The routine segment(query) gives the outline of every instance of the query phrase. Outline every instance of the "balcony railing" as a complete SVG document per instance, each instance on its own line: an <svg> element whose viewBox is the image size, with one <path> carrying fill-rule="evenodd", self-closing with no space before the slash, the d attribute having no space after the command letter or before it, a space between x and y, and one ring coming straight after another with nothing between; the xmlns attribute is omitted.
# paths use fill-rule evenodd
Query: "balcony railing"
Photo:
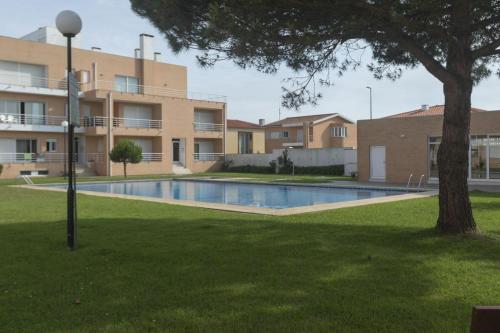
<svg viewBox="0 0 500 333"><path fill-rule="evenodd" d="M148 95L183 98L226 103L226 96L196 92L192 92L185 90L175 89L163 87L132 84L118 84L114 81L98 80L96 82L90 83L85 85L84 89L94 89L109 90L121 93Z"/></svg>
<svg viewBox="0 0 500 333"><path fill-rule="evenodd" d="M115 127L132 128L142 128L157 129L161 129L162 127L162 121L160 120L145 119L125 118L113 118L113 126Z"/></svg>
<svg viewBox="0 0 500 333"><path fill-rule="evenodd" d="M35 153L0 153L0 163L55 163L64 162L65 157L68 154L60 153L39 153L41 154ZM81 157L75 154L75 161L78 161Z"/></svg>
<svg viewBox="0 0 500 333"><path fill-rule="evenodd" d="M162 161L163 157L163 153L142 153L142 161L147 162L151 162Z"/></svg>
<svg viewBox="0 0 500 333"><path fill-rule="evenodd" d="M61 126L62 122L66 120L67 118L63 116L52 116L40 115L18 114L0 114L0 124L5 124L28 125L38 125L57 126Z"/></svg>
<svg viewBox="0 0 500 333"><path fill-rule="evenodd" d="M224 159L224 153L194 153L194 159L197 161L219 161Z"/></svg>
<svg viewBox="0 0 500 333"><path fill-rule="evenodd" d="M83 116L85 117L81 117L81 121L80 125L83 127L103 127L107 126L108 122L108 118L107 117L97 116L93 116L87 117L89 116Z"/></svg>
<svg viewBox="0 0 500 333"><path fill-rule="evenodd" d="M193 123L195 131L205 131L218 132L222 132L224 129L224 124L208 123L200 123L194 122L196 123Z"/></svg>
<svg viewBox="0 0 500 333"><path fill-rule="evenodd" d="M28 74L18 73L20 74L0 74L0 84L16 86L24 87L43 88L52 89L67 90L67 83L66 79L49 79L45 77L35 77Z"/></svg>

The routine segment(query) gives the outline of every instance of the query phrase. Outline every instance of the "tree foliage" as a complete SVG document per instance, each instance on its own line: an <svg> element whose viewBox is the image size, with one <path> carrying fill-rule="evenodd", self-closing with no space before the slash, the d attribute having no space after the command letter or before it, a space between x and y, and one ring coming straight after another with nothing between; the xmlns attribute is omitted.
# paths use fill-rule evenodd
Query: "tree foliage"
<svg viewBox="0 0 500 333"><path fill-rule="evenodd" d="M177 52L187 49L201 50L198 60L202 66L211 66L219 61L230 59L243 68L252 67L266 73L275 73L282 64L298 72L298 76L290 80L290 86L284 89L283 106L297 108L306 103L316 103L321 94L317 92L316 85L332 85L332 77L359 66L365 51L371 51L373 60L368 66L376 78L400 78L403 69L416 67L420 63L442 82L454 78L446 69L450 46L455 35L463 35L467 41L468 55L473 63L473 80L477 82L491 74L493 70L498 70L500 38L500 0L451 1L431 0L313 0L309 1L293 0L212 0L131 0L133 9L140 15L147 18L164 33L173 50ZM464 7L463 13L457 13L460 6Z"/></svg>
<svg viewBox="0 0 500 333"><path fill-rule="evenodd" d="M110 158L113 162L118 163L122 163L124 168L124 176L127 177L127 170L126 168L128 163L132 163L134 164L142 162L142 150L141 146L130 140L123 140L113 147L112 151L110 153Z"/></svg>

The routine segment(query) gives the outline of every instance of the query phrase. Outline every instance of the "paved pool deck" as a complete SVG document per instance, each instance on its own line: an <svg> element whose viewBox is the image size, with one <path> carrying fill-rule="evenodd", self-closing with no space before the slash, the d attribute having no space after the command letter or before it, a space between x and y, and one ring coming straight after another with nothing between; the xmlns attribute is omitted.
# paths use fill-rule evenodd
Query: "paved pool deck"
<svg viewBox="0 0 500 333"><path fill-rule="evenodd" d="M337 209L369 205L424 198L437 195L439 193L434 189L425 189L418 192L410 192L405 194L374 198L322 204L279 209L214 203L186 200L180 200L129 195L79 190L78 194L103 197L124 199L129 200L136 200L192 207L211 209L225 211L266 215L281 216L318 212ZM360 188L369 189L369 188L397 190L408 190L399 186L386 186L386 184L375 184L371 183L367 185L354 182L342 182L311 184L287 182L288 183L281 183L265 182L266 184L277 185L289 185L315 187ZM257 182L246 179L224 178L211 179L207 177L187 177L180 180L198 180L218 182L228 182L244 184ZM46 191L62 192L66 192L66 189L48 187L44 184L46 186L36 185L12 185L12 187ZM153 181L154 179L141 181Z"/></svg>

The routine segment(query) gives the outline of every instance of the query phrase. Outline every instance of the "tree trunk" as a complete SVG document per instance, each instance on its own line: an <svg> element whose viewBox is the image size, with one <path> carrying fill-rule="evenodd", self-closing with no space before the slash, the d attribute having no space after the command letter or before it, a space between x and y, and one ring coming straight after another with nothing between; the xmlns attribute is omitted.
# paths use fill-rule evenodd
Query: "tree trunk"
<svg viewBox="0 0 500 333"><path fill-rule="evenodd" d="M444 84L445 105L442 140L438 153L439 179L439 217L437 223L437 229L444 233L470 233L476 231L476 225L473 216L469 198L468 187L469 145L471 96L472 90L472 80L454 80Z"/></svg>
<svg viewBox="0 0 500 333"><path fill-rule="evenodd" d="M123 163L124 169L124 177L127 178L127 163L125 162Z"/></svg>

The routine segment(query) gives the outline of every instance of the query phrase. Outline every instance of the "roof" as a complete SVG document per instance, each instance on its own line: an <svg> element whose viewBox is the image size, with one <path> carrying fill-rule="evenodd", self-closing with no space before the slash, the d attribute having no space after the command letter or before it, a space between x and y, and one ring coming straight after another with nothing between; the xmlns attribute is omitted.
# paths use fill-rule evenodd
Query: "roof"
<svg viewBox="0 0 500 333"><path fill-rule="evenodd" d="M302 126L304 122L309 122L318 123L335 117L339 117L351 123L355 123L347 118L337 113L330 113L328 114L322 114L310 115L304 116L290 117L264 125L266 127L281 126L289 127L298 126Z"/></svg>
<svg viewBox="0 0 500 333"><path fill-rule="evenodd" d="M430 116L443 115L444 113L444 105L436 105L428 107L426 110L419 109L401 113L385 117L383 118L402 118L413 117ZM482 112L486 112L486 110L475 108L471 108L471 113Z"/></svg>
<svg viewBox="0 0 500 333"><path fill-rule="evenodd" d="M232 128L251 129L259 129L262 127L257 124L240 120L231 119L227 119L227 128Z"/></svg>

